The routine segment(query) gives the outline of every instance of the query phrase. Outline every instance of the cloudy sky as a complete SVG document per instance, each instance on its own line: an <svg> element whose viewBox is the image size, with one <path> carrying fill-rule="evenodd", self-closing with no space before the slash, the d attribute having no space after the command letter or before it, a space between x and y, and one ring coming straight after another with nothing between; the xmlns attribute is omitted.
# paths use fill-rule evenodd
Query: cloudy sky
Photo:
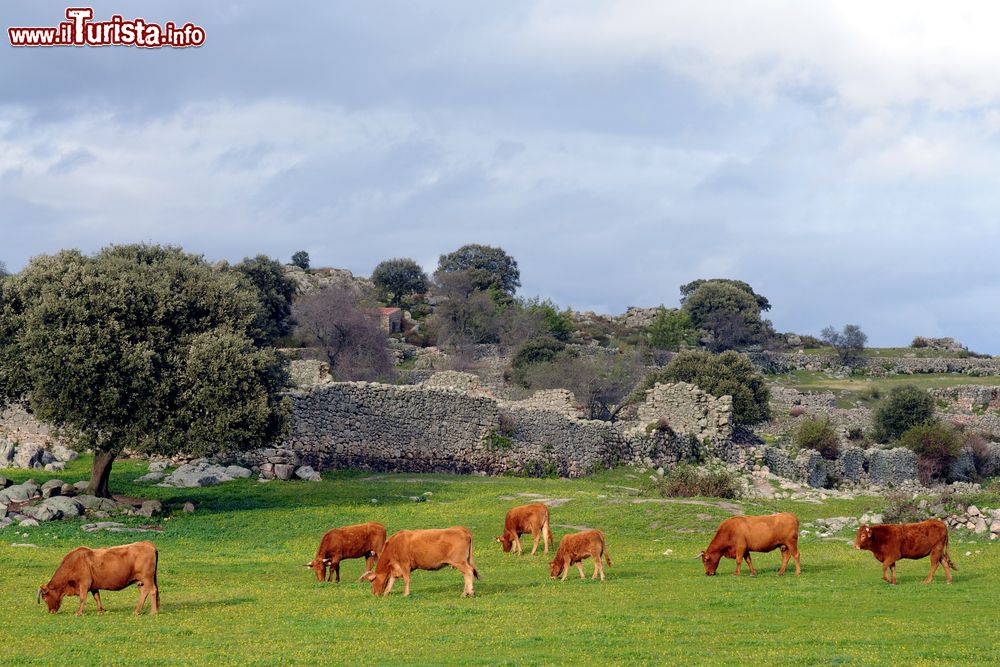
<svg viewBox="0 0 1000 667"><path fill-rule="evenodd" d="M577 308L619 313L629 305L677 305L677 285L699 277L733 277L748 281L775 304L770 314L778 330L816 333L826 324L858 323L878 345L907 344L914 334L955 336L974 349L1000 354L1000 261L1000 5L983 2L615 2L506 0L502 2L272 2L257 1L95 2L97 20L117 13L161 23L190 21L205 27L208 41L199 49L74 48L18 49L0 45L0 260L19 270L32 256L72 246L91 252L111 242L167 242L215 258L235 260L260 252L284 259L305 248L316 265L333 265L367 275L380 259L410 255L432 271L440 254L470 242L501 245L520 262L524 292ZM2 26L56 26L67 4L38 0L5 0Z"/></svg>

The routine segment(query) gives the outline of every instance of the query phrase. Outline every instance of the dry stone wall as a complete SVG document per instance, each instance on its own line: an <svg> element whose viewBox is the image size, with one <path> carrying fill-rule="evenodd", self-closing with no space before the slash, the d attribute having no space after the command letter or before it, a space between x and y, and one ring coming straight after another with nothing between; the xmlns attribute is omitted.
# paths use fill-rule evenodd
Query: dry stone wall
<svg viewBox="0 0 1000 667"><path fill-rule="evenodd" d="M860 362L862 368L875 375L901 374L948 373L964 374L975 376L987 376L1000 375L1000 358L990 357L986 358L902 357L879 357L877 358L866 358ZM809 370L840 369L841 365L837 357L793 353L760 352L748 354L754 364L765 373L785 373L797 370Z"/></svg>
<svg viewBox="0 0 1000 667"><path fill-rule="evenodd" d="M295 452L298 461L320 468L345 467L385 471L431 471L496 474L511 472L532 475L555 474L573 477L620 463L670 465L696 454L694 444L707 440L723 445L731 432L729 398L716 399L690 385L659 385L650 391L646 404L640 408L643 418L653 423L663 417L672 425L670 430L645 429L645 422L619 424L583 419L571 393L564 390L542 391L520 402L495 398L473 375L447 371L418 386L354 382L336 382L302 388L289 394L292 411L292 431L279 450ZM267 450L260 463L272 463L276 450Z"/></svg>

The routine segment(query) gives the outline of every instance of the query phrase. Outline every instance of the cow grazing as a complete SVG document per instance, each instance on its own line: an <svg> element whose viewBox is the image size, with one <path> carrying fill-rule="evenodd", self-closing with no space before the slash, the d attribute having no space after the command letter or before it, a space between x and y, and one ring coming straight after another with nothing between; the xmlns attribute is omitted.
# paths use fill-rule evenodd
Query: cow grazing
<svg viewBox="0 0 1000 667"><path fill-rule="evenodd" d="M561 539L554 558L549 564L551 578L555 578L562 572L561 580L565 581L571 564L577 566L581 579L585 578L581 561L592 556L596 562L592 580L600 576L601 581L605 580L604 570L601 560L602 555L607 563L608 567L613 566L606 548L604 534L598 530L587 530L565 535Z"/></svg>
<svg viewBox="0 0 1000 667"><path fill-rule="evenodd" d="M359 581L373 569L378 554L385 545L387 535L385 526L376 522L346 526L329 530L322 538L314 559L304 566L313 569L319 582L330 581L335 572L336 582L340 583L340 562L347 559L366 558L366 568Z"/></svg>
<svg viewBox="0 0 1000 667"><path fill-rule="evenodd" d="M536 503L513 508L507 512L502 536L496 537L497 542L501 543L504 552L509 553L514 546L519 557L522 553L520 538L522 534L530 533L533 538L533 547L530 555L535 555L541 535L544 547L544 553L548 554L552 538L549 521L549 509L544 503Z"/></svg>
<svg viewBox="0 0 1000 667"><path fill-rule="evenodd" d="M952 581L951 569L958 570L957 566L950 559L948 544L949 540L947 525L940 520L932 519L923 522L903 524L861 525L858 530L854 545L856 549L871 551L877 560L881 561L883 568L883 579L891 584L896 584L895 563L901 559L921 559L930 555L930 571L922 583L927 584L931 582L939 564L943 566L948 584ZM887 575L891 571L891 579Z"/></svg>
<svg viewBox="0 0 1000 667"><path fill-rule="evenodd" d="M404 596L408 596L410 589L410 575L413 570L438 570L448 565L462 572L465 582L462 597L474 595L473 578L480 579L473 556L473 540L470 529L460 526L445 529L403 530L391 536L379 556L376 569L363 577L371 582L373 594L377 596L389 595L396 579L402 577L405 583Z"/></svg>
<svg viewBox="0 0 1000 667"><path fill-rule="evenodd" d="M159 592L157 582L158 553L154 544L147 542L139 542L126 545L100 549L76 548L65 557L49 582L38 590L38 601L45 600L50 613L56 613L59 609L64 596L78 595L80 600L76 615L82 615L88 593L92 593L97 603L99 614L104 612L99 590L119 591L137 582L141 591L135 611L136 616L140 614L147 598L150 599L151 615L157 614L159 607Z"/></svg>
<svg viewBox="0 0 1000 667"><path fill-rule="evenodd" d="M796 577L800 574L799 551L797 545L799 526L797 517L789 512L763 516L744 516L732 517L722 522L707 549L699 554L705 568L706 575L715 576L721 557L736 558L735 577L740 575L742 563L745 559L752 575L756 575L750 552L769 552L777 548L781 549L782 561L777 575L784 575L790 557L794 557Z"/></svg>

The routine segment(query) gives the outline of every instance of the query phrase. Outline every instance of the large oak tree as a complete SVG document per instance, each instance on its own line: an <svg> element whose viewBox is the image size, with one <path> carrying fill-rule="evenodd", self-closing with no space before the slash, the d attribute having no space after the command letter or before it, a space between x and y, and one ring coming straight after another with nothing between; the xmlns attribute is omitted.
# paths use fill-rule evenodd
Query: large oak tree
<svg viewBox="0 0 1000 667"><path fill-rule="evenodd" d="M20 273L0 283L0 405L13 400L25 404L37 417L56 426L83 448L95 452L89 492L106 497L110 495L109 478L114 459L123 449L165 455L180 453L203 455L256 448L272 442L283 430L288 419L279 394L288 383L287 364L273 349L259 346L262 305L256 289L241 272L171 247L127 245L111 246L90 257L75 250L37 257Z"/></svg>

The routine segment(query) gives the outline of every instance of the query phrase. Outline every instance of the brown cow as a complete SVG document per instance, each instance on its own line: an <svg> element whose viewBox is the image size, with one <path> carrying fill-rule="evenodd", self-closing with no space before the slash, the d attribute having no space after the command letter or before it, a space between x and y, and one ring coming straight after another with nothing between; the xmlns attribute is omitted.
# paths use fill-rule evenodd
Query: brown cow
<svg viewBox="0 0 1000 667"><path fill-rule="evenodd" d="M318 582L330 581L335 572L336 582L340 581L340 562L347 559L366 558L366 569L359 581L373 569L378 554L386 543L386 527L380 523L370 521L369 523L346 526L329 530L322 538L314 559L304 566L314 569Z"/></svg>
<svg viewBox="0 0 1000 667"><path fill-rule="evenodd" d="M901 559L922 559L930 554L930 571L922 583L927 584L931 582L939 564L943 565L946 576L947 583L951 584L952 576L949 568L958 569L950 558L948 546L949 539L947 525L940 520L933 519L917 523L870 525L863 524L859 527L854 545L857 550L869 550L883 564L883 579L891 584L896 584L895 563ZM891 580L887 575L887 571L891 571Z"/></svg>
<svg viewBox="0 0 1000 667"><path fill-rule="evenodd" d="M591 579L599 577L603 582L605 578L604 571L601 560L602 554L609 567L613 566L606 548L604 534L598 530L587 530L565 535L560 541L554 560L550 561L550 576L554 579L562 572L561 580L565 581L571 564L577 566L581 579L585 578L581 561L589 557L593 556L595 560L595 569Z"/></svg>
<svg viewBox="0 0 1000 667"><path fill-rule="evenodd" d="M388 595L396 579L402 577L405 583L404 596L408 596L410 589L410 575L412 570L438 570L449 565L463 573L465 582L462 597L474 595L473 578L480 579L473 556L473 541L471 531L462 525L445 529L403 530L392 535L379 555L376 569L363 577L371 582L373 594L377 596Z"/></svg>
<svg viewBox="0 0 1000 667"><path fill-rule="evenodd" d="M797 542L799 531L799 525L797 517L789 512L763 516L742 516L732 517L722 522L707 549L699 554L705 568L706 575L714 576L722 556L736 559L736 568L733 576L740 576L742 561L745 559L752 576L757 575L752 563L750 552L769 552L777 548L781 549L782 561L777 575L784 575L790 557L794 557L796 577L800 574L800 563Z"/></svg>
<svg viewBox="0 0 1000 667"><path fill-rule="evenodd" d="M531 555L535 555L541 534L544 546L544 554L548 553L552 538L549 522L549 507L542 503L536 503L513 508L506 513L503 535L496 537L496 541L501 543L504 552L509 553L514 546L518 555L522 554L520 539L521 534L531 533L534 541Z"/></svg>
<svg viewBox="0 0 1000 667"><path fill-rule="evenodd" d="M50 613L55 613L59 610L63 597L69 595L79 595L80 602L76 615L82 615L88 592L92 594L97 603L99 614L104 612L99 590L119 591L134 583L139 583L140 595L134 614L139 615L148 596L152 615L158 614L159 594L157 582L158 551L151 542L139 542L126 545L100 549L76 548L65 557L49 582L39 588L38 601L44 598Z"/></svg>

